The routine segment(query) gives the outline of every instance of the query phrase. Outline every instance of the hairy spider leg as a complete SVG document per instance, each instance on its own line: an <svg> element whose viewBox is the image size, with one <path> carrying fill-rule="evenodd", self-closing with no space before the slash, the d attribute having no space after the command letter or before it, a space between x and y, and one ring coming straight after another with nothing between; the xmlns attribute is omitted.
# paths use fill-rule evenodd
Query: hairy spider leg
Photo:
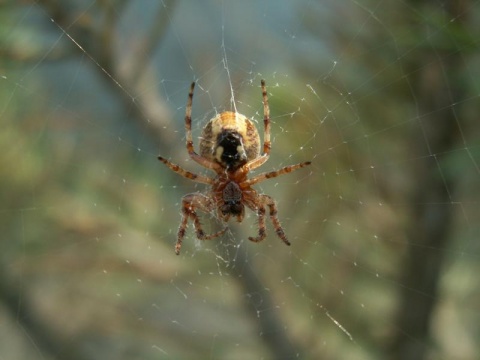
<svg viewBox="0 0 480 360"><path fill-rule="evenodd" d="M266 211L264 205L259 206L259 207L257 211L258 219L258 236L256 237L248 237L249 240L255 242L259 242L265 239L266 235L266 230L265 215Z"/></svg>
<svg viewBox="0 0 480 360"><path fill-rule="evenodd" d="M187 102L185 118L186 140L186 146L189 156L196 162L205 167L213 170L217 172L217 173L221 171L221 166L217 163L213 161L203 157L197 154L194 149L193 142L191 126L192 121L191 117L193 97L195 82L192 82L189 93Z"/></svg>
<svg viewBox="0 0 480 360"><path fill-rule="evenodd" d="M249 237L248 239L254 242L258 242L262 241L266 237L266 233L265 214L266 213L265 206L269 206L269 215L273 225L275 231L277 235L286 245L290 246L291 244L288 240L277 216L277 211L276 204L272 197L267 195L261 194L257 196L258 207L257 211L259 224L258 237Z"/></svg>
<svg viewBox="0 0 480 360"><path fill-rule="evenodd" d="M270 111L268 101L268 97L266 88L266 84L264 79L262 79L261 82L262 95L263 99L264 115L264 139L263 156L266 156L268 158L271 149L270 128Z"/></svg>
<svg viewBox="0 0 480 360"><path fill-rule="evenodd" d="M270 125L270 111L268 101L268 97L266 88L266 84L264 79L262 79L261 82L262 95L263 99L264 117L264 137L263 154L260 156L248 162L239 168L236 173L239 175L243 173L243 174L247 174L248 172L257 168L264 164L268 160L270 153L271 148Z"/></svg>
<svg viewBox="0 0 480 360"><path fill-rule="evenodd" d="M251 171L259 167L265 163L268 160L269 156L267 155L262 155L254 159L239 167L235 172L234 176L237 177L241 178L247 175Z"/></svg>
<svg viewBox="0 0 480 360"><path fill-rule="evenodd" d="M166 159L158 155L158 159L167 166L173 171L186 178L196 182L207 184L213 184L213 179L209 178L205 176L193 173L184 169L178 165L173 163Z"/></svg>
<svg viewBox="0 0 480 360"><path fill-rule="evenodd" d="M293 165L286 166L278 170L270 172L262 173L250 179L243 181L241 184L242 187L251 186L262 181L282 175L287 174L311 164L311 161L306 161L308 162L304 162Z"/></svg>
<svg viewBox="0 0 480 360"><path fill-rule="evenodd" d="M207 235L204 232L198 215L195 210L197 208L207 213L214 211L214 204L212 200L206 196L200 193L192 193L185 195L182 199L182 217L177 236L177 242L175 246L175 253L179 256L183 239L185 235L189 217L191 220L192 218L197 238L201 240L211 240L224 234L229 227L225 227L221 230L213 234Z"/></svg>

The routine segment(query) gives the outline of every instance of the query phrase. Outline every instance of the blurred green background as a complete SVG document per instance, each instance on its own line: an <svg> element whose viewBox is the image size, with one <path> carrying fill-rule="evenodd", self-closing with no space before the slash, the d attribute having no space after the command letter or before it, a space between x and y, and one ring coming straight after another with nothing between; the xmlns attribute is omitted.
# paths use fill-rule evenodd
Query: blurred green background
<svg viewBox="0 0 480 360"><path fill-rule="evenodd" d="M0 4L0 180L1 184L0 303L0 359L471 359L478 358L480 338L479 228L480 172L480 102L479 1L203 1L24 1L5 1ZM208 173L189 160L185 149L184 114L189 84L198 81L192 111L196 147L202 126L218 112L234 109L262 125L261 77L267 81L272 119L272 157L257 173L312 159L312 167L255 186L278 201L279 217L293 246L285 247L268 224L268 239L256 245L246 239L257 232L255 215L251 213L242 224L231 224L228 233L220 239L200 243L189 226L180 257L173 253L182 195L207 188L175 175L156 160L158 153L194 172ZM211 214L203 214L203 224L212 232L221 226Z"/></svg>

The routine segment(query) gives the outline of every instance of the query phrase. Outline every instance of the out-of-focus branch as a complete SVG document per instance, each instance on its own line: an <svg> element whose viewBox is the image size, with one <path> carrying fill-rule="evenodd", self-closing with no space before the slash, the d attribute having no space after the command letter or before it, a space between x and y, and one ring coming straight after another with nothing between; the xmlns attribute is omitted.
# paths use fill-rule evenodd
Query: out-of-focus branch
<svg viewBox="0 0 480 360"><path fill-rule="evenodd" d="M45 0L39 0L37 4L45 7L46 11L56 24L66 31L77 44L72 44L71 49L76 56L85 56L85 52L96 64L92 67L112 95L117 98L124 107L124 111L150 138L160 151L167 149L172 140L164 131L165 126L169 123L170 115L167 107L161 100L157 93L152 90L155 96L143 96L139 99L134 95L141 83L139 79L152 77L144 77L142 73L151 71L147 63L165 35L167 11L171 11L171 6L175 2L169 1L167 6L159 7L154 22L153 28L149 31L139 56L134 56L135 63L129 67L127 72L119 71L121 67L114 46L118 16L118 7L114 12L109 4L100 4L99 8L104 12L105 18L102 26L96 27L94 22L88 20L88 14L83 14L84 19L74 17L79 14L69 14L68 3ZM63 53L67 57L72 53ZM48 62L48 57L43 60Z"/></svg>
<svg viewBox="0 0 480 360"><path fill-rule="evenodd" d="M297 345L288 333L288 327L284 326L276 311L276 307L270 292L266 291L267 287L263 284L259 275L254 269L254 264L248 260L244 251L237 251L234 259L230 253L224 253L230 264L235 264L229 269L235 273L243 293L252 295L261 294L261 306L255 303L255 300L250 301L246 300L246 308L252 319L256 319L261 337L270 351L273 359L293 359L298 358L298 355L306 353L298 343Z"/></svg>
<svg viewBox="0 0 480 360"><path fill-rule="evenodd" d="M153 57L155 49L157 48L166 31L169 24L167 9L171 7L174 3L174 0L166 0L158 9L154 20L152 29L148 32L148 36L143 39L137 50L137 56L135 57L135 61L130 71L129 78L129 82L133 84L141 78L145 71L148 65L148 61Z"/></svg>
<svg viewBox="0 0 480 360"><path fill-rule="evenodd" d="M415 145L417 149L416 153L420 153L427 146L432 156L425 162L416 162L412 174L415 178L416 189L411 200L412 214L408 236L410 240L407 250L400 297L400 305L396 322L398 329L390 349L392 360L421 360L426 358L430 342L430 330L432 315L437 301L442 267L445 259L445 249L450 238L453 215L453 208L448 205L451 201L450 195L456 187L455 179L442 172L436 154L446 154L454 149L459 131L457 120L456 107L448 106L456 103L458 99L464 98L463 90L457 77L462 69L462 56L459 52L444 54L438 48L429 52L419 52L412 61L413 69L408 72L416 76L412 81L415 91L419 113L419 120L423 135ZM449 18L456 19L457 26L461 26L465 15L469 13L467 1L461 2L450 1L446 7L450 10ZM422 1L420 6L428 5L429 1Z"/></svg>
<svg viewBox="0 0 480 360"><path fill-rule="evenodd" d="M10 276L8 271L2 266L0 269L0 301L10 313L15 317L15 321L21 326L28 335L29 339L40 349L42 353L48 353L48 357L54 358L58 360L87 360L70 340L66 339L63 334L56 331L52 328L48 326L48 322L41 319L38 315L38 310L33 306L29 300L28 294L24 293L20 287L16 285L16 281Z"/></svg>

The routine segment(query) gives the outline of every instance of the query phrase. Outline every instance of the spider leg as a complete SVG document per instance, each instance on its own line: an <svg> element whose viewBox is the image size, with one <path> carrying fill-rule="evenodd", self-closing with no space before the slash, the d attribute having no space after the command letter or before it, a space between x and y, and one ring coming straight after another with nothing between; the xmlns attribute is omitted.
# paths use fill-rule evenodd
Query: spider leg
<svg viewBox="0 0 480 360"><path fill-rule="evenodd" d="M268 157L270 152L271 147L270 132L270 111L268 101L268 96L267 94L265 80L261 79L261 86L263 99L264 115L264 143L263 154Z"/></svg>
<svg viewBox="0 0 480 360"><path fill-rule="evenodd" d="M236 172L237 175L243 175L248 173L248 172L257 168L264 164L268 160L270 153L271 148L270 127L270 113L268 101L268 97L266 89L265 80L261 79L261 86L263 99L264 115L264 137L263 154L241 166Z"/></svg>
<svg viewBox="0 0 480 360"><path fill-rule="evenodd" d="M286 245L290 246L291 244L288 240L277 216L277 209L275 201L270 196L264 195L259 195L264 198L267 205L268 205L270 213L269 212L272 223L275 231L277 235Z"/></svg>
<svg viewBox="0 0 480 360"><path fill-rule="evenodd" d="M266 236L265 215L265 206L269 206L269 215L277 235L286 245L290 246L291 244L288 240L277 216L277 209L276 204L272 197L263 194L261 195L257 195L258 210L257 211L259 223L259 232L257 237L249 237L249 240L255 242L259 242L263 240Z"/></svg>
<svg viewBox="0 0 480 360"><path fill-rule="evenodd" d="M217 172L221 170L220 165L215 162L201 156L196 153L194 149L193 142L191 127L191 123L192 121L191 116L193 97L195 82L192 82L189 93L187 102L185 118L186 140L186 146L188 153L192 160L207 168L212 169Z"/></svg>
<svg viewBox="0 0 480 360"><path fill-rule="evenodd" d="M261 86L263 99L264 115L264 139L263 154L240 167L236 172L237 175L243 175L259 167L265 163L268 159L270 155L271 146L270 125L270 112L267 93L265 80L261 79Z"/></svg>
<svg viewBox="0 0 480 360"><path fill-rule="evenodd" d="M282 175L287 174L311 164L311 161L301 163L287 166L275 171L264 173L262 173L256 176L241 183L241 187L247 186L251 186L259 182L272 178Z"/></svg>
<svg viewBox="0 0 480 360"><path fill-rule="evenodd" d="M267 155L262 155L250 161L238 168L235 172L235 177L240 177L244 176L250 172L251 171L259 167L265 163L268 160L269 156Z"/></svg>
<svg viewBox="0 0 480 360"><path fill-rule="evenodd" d="M268 160L271 148L270 129L270 113L268 101L268 97L266 89L265 80L261 79L261 86L263 99L264 115L264 139L263 154L260 156L248 162L242 166L237 170L237 174L246 174L250 171L256 169L262 165Z"/></svg>
<svg viewBox="0 0 480 360"><path fill-rule="evenodd" d="M259 242L263 240L266 236L266 232L265 215L266 211L264 206L262 203L262 205L258 207L257 213L258 217L258 226L259 228L257 237L249 237L248 239L251 241L255 242Z"/></svg>
<svg viewBox="0 0 480 360"><path fill-rule="evenodd" d="M158 159L167 166L173 171L186 178L196 182L207 184L212 184L214 180L205 176L196 174L188 171L182 168L178 165L173 163L166 159L158 155Z"/></svg>
<svg viewBox="0 0 480 360"><path fill-rule="evenodd" d="M183 239L185 235L188 222L188 219L191 218L193 222L197 238L201 240L209 240L220 236L225 233L228 228L226 227L219 231L213 234L207 235L204 232L198 215L195 210L197 208L205 212L211 212L214 208L214 204L212 200L206 196L200 193L186 194L182 199L182 217L177 236L177 241L175 247L175 253L179 256Z"/></svg>

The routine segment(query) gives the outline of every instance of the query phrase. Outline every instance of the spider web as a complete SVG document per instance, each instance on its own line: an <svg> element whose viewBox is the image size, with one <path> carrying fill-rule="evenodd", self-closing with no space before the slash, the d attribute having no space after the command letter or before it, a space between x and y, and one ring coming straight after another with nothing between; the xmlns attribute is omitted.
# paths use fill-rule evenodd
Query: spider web
<svg viewBox="0 0 480 360"><path fill-rule="evenodd" d="M0 359L156 359L160 358L263 359L474 359L479 351L479 225L479 90L478 38L479 2L336 1L192 2L161 1L116 1L27 1L2 5L0 79L2 219L0 294ZM184 114L190 82L197 81L192 111L195 148L204 123L222 111L236 111L254 120L263 135L261 78L267 81L271 114L272 150L270 160L253 174L309 160L312 166L254 186L277 201L278 215L292 246L287 247L276 236L268 219L267 238L257 245L247 240L258 232L256 215L249 211L242 225L230 221L228 232L218 240L198 241L190 224L180 256L173 254L182 195L208 189L172 173L156 159L159 154L193 172L212 175L189 159L185 147ZM206 232L215 232L222 226L212 214L201 214Z"/></svg>

